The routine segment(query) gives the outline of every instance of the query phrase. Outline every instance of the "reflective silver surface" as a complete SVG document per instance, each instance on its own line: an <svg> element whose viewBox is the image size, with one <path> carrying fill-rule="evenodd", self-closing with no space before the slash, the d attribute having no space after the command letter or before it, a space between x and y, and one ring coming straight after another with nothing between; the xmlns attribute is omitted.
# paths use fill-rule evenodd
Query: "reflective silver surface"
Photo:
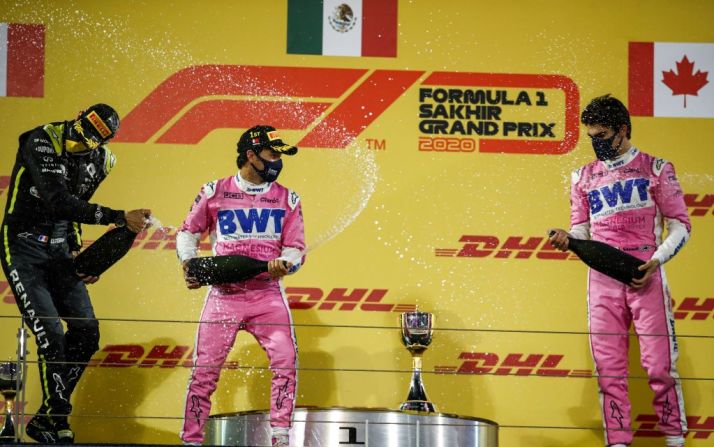
<svg viewBox="0 0 714 447"><path fill-rule="evenodd" d="M291 446L320 447L341 447L346 446L379 447L498 447L498 425L492 421L446 414L421 414L381 409L315 408L296 408L294 415L294 420L291 432ZM257 446L270 446L269 411L251 411L238 413L215 415L210 417L206 426L206 445Z"/></svg>

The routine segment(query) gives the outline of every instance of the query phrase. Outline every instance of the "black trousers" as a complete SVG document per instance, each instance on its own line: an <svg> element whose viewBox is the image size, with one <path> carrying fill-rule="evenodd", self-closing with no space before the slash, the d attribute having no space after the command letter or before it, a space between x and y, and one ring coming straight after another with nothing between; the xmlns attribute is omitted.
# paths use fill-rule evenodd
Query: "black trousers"
<svg viewBox="0 0 714 447"><path fill-rule="evenodd" d="M3 224L3 253L0 262L13 292L24 322L34 334L36 340L38 361L43 398L39 413L49 416L53 423L59 418L64 418L71 413L70 397L88 362L99 347L99 329L85 284L76 275L66 241L24 232L12 232ZM61 320L65 321L67 328L65 333Z"/></svg>

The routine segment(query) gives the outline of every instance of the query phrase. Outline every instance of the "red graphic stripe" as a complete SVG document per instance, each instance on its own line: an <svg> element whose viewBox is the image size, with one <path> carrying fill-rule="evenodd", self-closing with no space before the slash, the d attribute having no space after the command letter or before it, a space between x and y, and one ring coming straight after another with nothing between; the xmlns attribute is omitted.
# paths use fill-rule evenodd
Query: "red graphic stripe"
<svg viewBox="0 0 714 447"><path fill-rule="evenodd" d="M408 88L425 72L421 71L376 70L307 135L299 142L298 146L321 148L344 148L398 98Z"/></svg>
<svg viewBox="0 0 714 447"><path fill-rule="evenodd" d="M44 61L45 29L44 25L32 24L8 24L7 78L7 96L20 97L42 97L44 93Z"/></svg>
<svg viewBox="0 0 714 447"><path fill-rule="evenodd" d="M632 116L653 116L654 108L654 43L650 42L629 42L629 48L628 99L629 110Z"/></svg>
<svg viewBox="0 0 714 447"><path fill-rule="evenodd" d="M573 150L577 143L579 136L579 91L577 85L568 77L557 75L522 74L477 73L438 72L434 72L424 81L423 85L480 87L498 87L560 89L565 93L565 124L564 139L559 141L521 140L513 140L480 138L479 143L479 151L493 153L565 154Z"/></svg>
<svg viewBox="0 0 714 447"><path fill-rule="evenodd" d="M114 141L121 142L145 142L192 101L205 96L228 95L290 97L338 98L367 71L362 69L245 66L233 65L203 65L185 68L172 75L163 82L123 119L122 126Z"/></svg>
<svg viewBox="0 0 714 447"><path fill-rule="evenodd" d="M363 18L362 27L362 56L387 57L397 57L397 28L398 24L397 5L397 0L363 0L362 9Z"/></svg>
<svg viewBox="0 0 714 447"><path fill-rule="evenodd" d="M218 128L248 128L259 123L269 123L280 129L304 129L324 112L331 105L327 103L306 102L258 101L210 100L195 105L189 110L164 134L156 142L161 143L197 144L211 131Z"/></svg>

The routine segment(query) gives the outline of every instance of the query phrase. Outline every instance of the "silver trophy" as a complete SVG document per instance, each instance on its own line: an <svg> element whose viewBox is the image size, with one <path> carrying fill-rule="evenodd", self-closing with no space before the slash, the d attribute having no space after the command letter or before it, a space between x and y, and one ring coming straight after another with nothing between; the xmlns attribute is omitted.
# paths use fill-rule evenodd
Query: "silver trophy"
<svg viewBox="0 0 714 447"><path fill-rule="evenodd" d="M400 321L401 325L402 342L412 355L413 367L409 393L406 401L401 404L400 410L416 411L423 412L436 412L434 404L428 401L421 377L422 363L422 355L432 341L433 327L433 314L425 312L414 311L410 312L402 313Z"/></svg>
<svg viewBox="0 0 714 447"><path fill-rule="evenodd" d="M15 401L17 394L22 387L22 375L16 362L5 362L0 364L0 392L4 398L5 406L5 419L3 427L0 433L0 443L11 443L17 440L16 434L14 409L15 411Z"/></svg>

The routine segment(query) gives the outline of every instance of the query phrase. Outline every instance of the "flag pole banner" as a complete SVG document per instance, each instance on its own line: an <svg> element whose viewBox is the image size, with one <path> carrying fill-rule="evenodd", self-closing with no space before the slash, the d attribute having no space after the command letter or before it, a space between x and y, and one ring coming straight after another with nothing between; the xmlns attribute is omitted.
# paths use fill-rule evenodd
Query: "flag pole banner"
<svg viewBox="0 0 714 447"><path fill-rule="evenodd" d="M111 104L122 120L110 144L113 168L89 201L116 209L151 208L156 225L137 235L129 252L87 288L102 331L98 349L73 393L71 424L80 443L175 444L182 425L186 387L193 365L195 335L208 288L188 290L176 254L176 233L204 184L236 174L236 144L243 131L261 124L274 126L283 140L300 148L296 156L284 156L279 182L300 196L307 247L305 264L282 282L299 346L297 406L398 409L407 396L413 359L400 340L399 314L417 310L434 314L433 339L423 358L421 376L431 402L443 413L491 420L500 424L500 446L605 446L596 369L591 355L588 322L588 268L571 252L559 252L547 241L550 228L569 228L572 173L595 159L592 143L579 117L592 98L611 93L630 109L633 146L674 166L692 227L691 239L664 267L672 301L670 327L676 328L677 361L688 426L687 446L704 447L714 444L714 283L709 282L714 234L714 41L714 2L703 0L632 2L518 2L374 0L280 0L123 2L0 0L0 200L11 205L18 185L13 179L19 135L38 126L72 120L93 103ZM265 352L250 334L241 330L223 366L211 414L269 409L271 376ZM662 418L655 413L637 336L630 330L629 369L633 447L663 446ZM14 359L20 316L10 279L0 275L0 358ZM605 186L599 200L615 211L651 203L649 193L625 181ZM39 370L30 364L21 409L33 414L43 402ZM258 233L266 229L267 202L242 215L241 228ZM102 225L81 225L84 248L109 230ZM211 236L201 235L199 256L212 256ZM89 177L109 168L83 162ZM631 219L613 224L624 227L652 224ZM32 339L28 359L35 363L38 351Z"/></svg>

